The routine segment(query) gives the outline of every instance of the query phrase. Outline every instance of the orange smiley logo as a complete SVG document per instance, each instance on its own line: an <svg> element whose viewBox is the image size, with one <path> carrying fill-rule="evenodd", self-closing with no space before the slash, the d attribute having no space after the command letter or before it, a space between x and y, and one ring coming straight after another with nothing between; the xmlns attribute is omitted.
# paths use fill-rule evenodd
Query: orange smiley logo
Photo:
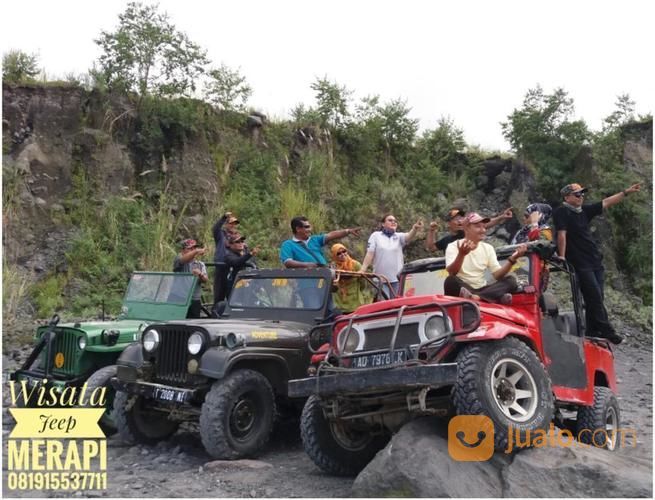
<svg viewBox="0 0 655 500"><path fill-rule="evenodd" d="M485 461L490 459L494 452L494 428L493 423L489 417L482 415L460 415L454 417L449 421L448 428L448 451L452 459L459 461Z"/></svg>

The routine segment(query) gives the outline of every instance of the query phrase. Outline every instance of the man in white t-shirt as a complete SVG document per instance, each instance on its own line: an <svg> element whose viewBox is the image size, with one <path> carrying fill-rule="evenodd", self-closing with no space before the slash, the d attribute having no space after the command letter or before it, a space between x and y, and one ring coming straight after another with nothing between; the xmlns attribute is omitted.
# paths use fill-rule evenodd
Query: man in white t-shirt
<svg viewBox="0 0 655 500"><path fill-rule="evenodd" d="M403 248L414 239L423 226L423 221L420 219L414 224L409 232L397 232L398 222L393 214L386 214L381 220L381 229L372 233L369 238L367 246L367 251L360 271L365 272L372 264L374 272L387 278L394 293L398 293L398 274L402 269L404 262Z"/></svg>
<svg viewBox="0 0 655 500"><path fill-rule="evenodd" d="M498 262L495 250L491 245L483 241L486 236L486 225L490 219L483 217L473 211L464 218L464 238L450 243L446 249L446 268L449 274L444 284L444 290L446 295L458 296L477 300L482 299L489 302L500 302L504 304L510 304L512 300L511 292L515 291L517 287L516 277L506 275L518 259L526 253L527 245L521 245L507 260L502 267ZM496 281L491 284L487 284L484 273L488 269Z"/></svg>

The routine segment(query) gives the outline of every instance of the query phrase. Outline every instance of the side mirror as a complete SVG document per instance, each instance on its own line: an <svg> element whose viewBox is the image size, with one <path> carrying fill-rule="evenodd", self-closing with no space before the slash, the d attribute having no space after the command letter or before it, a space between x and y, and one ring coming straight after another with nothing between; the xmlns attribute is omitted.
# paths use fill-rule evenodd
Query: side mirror
<svg viewBox="0 0 655 500"><path fill-rule="evenodd" d="M223 300L216 303L213 307L211 313L211 317L216 318L220 318L225 312L226 307L227 305L227 301Z"/></svg>

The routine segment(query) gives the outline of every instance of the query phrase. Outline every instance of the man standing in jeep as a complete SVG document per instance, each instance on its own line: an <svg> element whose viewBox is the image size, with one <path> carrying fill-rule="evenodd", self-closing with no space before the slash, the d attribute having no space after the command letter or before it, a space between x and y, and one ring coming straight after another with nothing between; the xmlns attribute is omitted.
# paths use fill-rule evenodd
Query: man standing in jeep
<svg viewBox="0 0 655 500"><path fill-rule="evenodd" d="M205 254L205 249L193 239L184 239L181 244L182 248L181 253L176 256L173 263L173 272L188 272L194 274L198 279L195 291L194 290L187 318L200 318L202 305L201 301L202 287L202 283L208 282L207 270L203 262L197 260L197 257Z"/></svg>
<svg viewBox="0 0 655 500"><path fill-rule="evenodd" d="M623 336L616 332L609 320L604 304L604 269L602 263L602 255L592 236L590 229L590 222L593 217L601 214L603 210L620 202L631 193L640 191L640 183L635 184L620 192L593 204L583 204L585 194L589 190L574 182L563 187L560 192L565 202L554 211L553 218L557 235L557 245L559 257L566 259L574 266L586 307L586 326L587 336L606 338L617 345L622 342Z"/></svg>

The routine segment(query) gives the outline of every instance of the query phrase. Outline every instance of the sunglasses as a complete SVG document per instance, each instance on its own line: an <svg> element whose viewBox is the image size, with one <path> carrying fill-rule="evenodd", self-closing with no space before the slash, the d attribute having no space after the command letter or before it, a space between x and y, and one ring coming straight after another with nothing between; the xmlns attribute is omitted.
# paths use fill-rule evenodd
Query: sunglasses
<svg viewBox="0 0 655 500"><path fill-rule="evenodd" d="M338 251L336 255L344 255L348 253L348 251L346 250L340 250L342 251Z"/></svg>
<svg viewBox="0 0 655 500"><path fill-rule="evenodd" d="M307 229L311 229L312 226L310 225L302 225L302 228Z"/></svg>
<svg viewBox="0 0 655 500"><path fill-rule="evenodd" d="M585 193L573 193L573 196L577 197L575 198L580 198L585 197Z"/></svg>

